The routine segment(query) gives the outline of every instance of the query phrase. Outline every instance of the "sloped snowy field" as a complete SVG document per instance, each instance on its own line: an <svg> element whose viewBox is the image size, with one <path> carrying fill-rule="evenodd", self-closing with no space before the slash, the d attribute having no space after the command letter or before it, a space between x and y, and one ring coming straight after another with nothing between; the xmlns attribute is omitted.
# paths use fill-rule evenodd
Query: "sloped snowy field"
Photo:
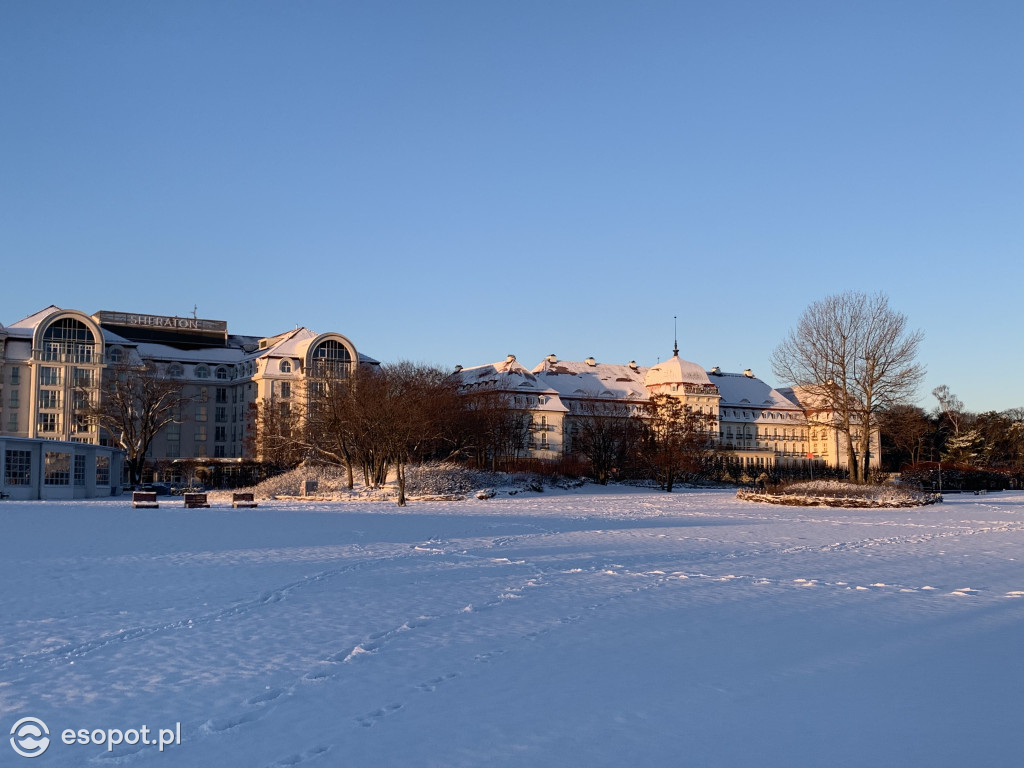
<svg viewBox="0 0 1024 768"><path fill-rule="evenodd" d="M587 488L480 501L411 504L405 511L384 503L335 504L263 503L257 510L183 510L175 498L156 511L133 511L127 500L68 503L0 503L0 716L5 740L14 722L29 715L45 720L52 740L47 752L26 765L257 768L268 766L975 766L1020 766L1024 761L1024 534L1024 494L949 496L945 504L914 510L848 510L765 506L739 501L728 491L661 493ZM64 729L172 729L181 722L180 746L64 745ZM4 743L0 766L25 763Z"/></svg>

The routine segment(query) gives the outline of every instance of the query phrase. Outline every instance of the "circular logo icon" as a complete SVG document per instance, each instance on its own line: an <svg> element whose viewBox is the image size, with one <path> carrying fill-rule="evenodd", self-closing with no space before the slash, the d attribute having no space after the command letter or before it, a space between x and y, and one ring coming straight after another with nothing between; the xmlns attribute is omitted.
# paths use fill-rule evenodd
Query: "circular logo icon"
<svg viewBox="0 0 1024 768"><path fill-rule="evenodd" d="M45 752L50 743L48 728L42 720L32 717L25 717L16 722L11 730L11 745L15 752L22 757L31 758L37 757Z"/></svg>

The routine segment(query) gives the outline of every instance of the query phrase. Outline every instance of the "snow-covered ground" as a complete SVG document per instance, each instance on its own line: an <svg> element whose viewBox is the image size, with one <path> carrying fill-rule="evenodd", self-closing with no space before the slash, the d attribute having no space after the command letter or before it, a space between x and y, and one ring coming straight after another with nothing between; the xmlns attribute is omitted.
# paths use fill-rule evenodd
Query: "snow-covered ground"
<svg viewBox="0 0 1024 768"><path fill-rule="evenodd" d="M462 502L410 504L265 502L256 510L184 510L174 498L157 510L133 511L126 500L66 503L0 503L0 713L4 736L23 717L39 717L50 728L50 747L30 765L255 768L266 766L929 766L1020 766L1024 754L1024 494L949 496L945 504L913 510L854 510L778 507L738 501L730 491L652 492L587 488ZM61 734L86 729L140 736L137 745L63 744ZM140 727L175 736L180 722L181 745L142 746ZM24 763L5 743L0 765Z"/></svg>

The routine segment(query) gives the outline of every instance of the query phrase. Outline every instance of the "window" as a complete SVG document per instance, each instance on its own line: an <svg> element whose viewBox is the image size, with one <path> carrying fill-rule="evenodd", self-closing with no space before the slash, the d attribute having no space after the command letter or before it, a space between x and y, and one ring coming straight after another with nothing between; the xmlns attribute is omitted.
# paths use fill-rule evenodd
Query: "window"
<svg viewBox="0 0 1024 768"><path fill-rule="evenodd" d="M48 452L44 452L44 485L68 485L70 480L70 463L71 457L69 453L65 452Z"/></svg>
<svg viewBox="0 0 1024 768"><path fill-rule="evenodd" d="M11 408L17 408L19 405L19 390L15 389L11 389L9 397L9 404Z"/></svg>
<svg viewBox="0 0 1024 768"><path fill-rule="evenodd" d="M226 449L224 445L215 445L214 450L214 457L221 458L226 457Z"/></svg>
<svg viewBox="0 0 1024 768"><path fill-rule="evenodd" d="M184 369L182 365L178 363L173 363L169 365L167 372L168 376L174 378L181 378L184 374Z"/></svg>
<svg viewBox="0 0 1024 768"><path fill-rule="evenodd" d="M221 366L216 369L215 375L217 380L227 380L229 377L228 371L226 367Z"/></svg>
<svg viewBox="0 0 1024 768"><path fill-rule="evenodd" d="M50 325L43 334L41 355L43 360L74 362L92 362L96 347L92 331L82 321L68 317L59 319Z"/></svg>
<svg viewBox="0 0 1024 768"><path fill-rule="evenodd" d="M195 420L198 422L202 422L207 420L207 406L201 405L197 405L195 409Z"/></svg>
<svg viewBox="0 0 1024 768"><path fill-rule="evenodd" d="M207 450L205 444L200 444L196 446L195 452L195 456L199 458L205 458L207 455Z"/></svg>
<svg viewBox="0 0 1024 768"><path fill-rule="evenodd" d="M37 428L40 433L53 433L57 432L57 414L51 413L40 413L38 416L38 421Z"/></svg>
<svg viewBox="0 0 1024 768"><path fill-rule="evenodd" d="M290 382L280 382L280 398L291 398L291 386Z"/></svg>
<svg viewBox="0 0 1024 768"><path fill-rule="evenodd" d="M31 485L31 451L7 449L5 453L5 470L4 481L5 485Z"/></svg>
<svg viewBox="0 0 1024 768"><path fill-rule="evenodd" d="M86 457L83 455L74 455L74 469L73 482L75 486L85 486L85 477Z"/></svg>
<svg viewBox="0 0 1024 768"><path fill-rule="evenodd" d="M208 391L207 387L202 387L199 394L198 401L203 403L208 402Z"/></svg>
<svg viewBox="0 0 1024 768"><path fill-rule="evenodd" d="M292 373L292 366L289 360L285 359L280 362L280 373Z"/></svg>
<svg viewBox="0 0 1024 768"><path fill-rule="evenodd" d="M93 386L95 381L94 371L91 369L76 368L72 369L72 378L73 386L78 387L89 388Z"/></svg>
<svg viewBox="0 0 1024 768"><path fill-rule="evenodd" d="M201 441L205 442L207 439L207 429L205 425L198 425L195 429L194 439L197 441Z"/></svg>
<svg viewBox="0 0 1024 768"><path fill-rule="evenodd" d="M40 391L39 396L39 407L45 409L55 409L60 408L60 390L45 389Z"/></svg>
<svg viewBox="0 0 1024 768"><path fill-rule="evenodd" d="M79 390L77 390L72 393L72 405L74 410L79 411L88 409L90 402L89 394Z"/></svg>
<svg viewBox="0 0 1024 768"><path fill-rule="evenodd" d="M227 410L226 406L219 406L215 408L215 422L222 423L227 423Z"/></svg>
<svg viewBox="0 0 1024 768"><path fill-rule="evenodd" d="M172 422L167 425L167 440L180 440L180 431L181 427L180 423Z"/></svg>
<svg viewBox="0 0 1024 768"><path fill-rule="evenodd" d="M54 367L44 366L39 369L39 383L43 386L60 386L62 380L61 373L61 369Z"/></svg>
<svg viewBox="0 0 1024 768"><path fill-rule="evenodd" d="M166 456L169 458L176 458L180 457L180 442L177 440L171 440L169 439L166 444Z"/></svg>
<svg viewBox="0 0 1024 768"><path fill-rule="evenodd" d="M109 362L116 365L121 363L123 359L123 350L118 347L111 347L107 353L107 358Z"/></svg>
<svg viewBox="0 0 1024 768"><path fill-rule="evenodd" d="M201 379L208 379L210 376L210 370L208 366L204 364L200 364L195 366L194 373L195 377Z"/></svg>
<svg viewBox="0 0 1024 768"><path fill-rule="evenodd" d="M10 413L8 419L8 431L13 432L18 432L18 419L16 413Z"/></svg>
<svg viewBox="0 0 1024 768"><path fill-rule="evenodd" d="M227 392L227 387L217 387L215 390L215 403L228 403Z"/></svg>
<svg viewBox="0 0 1024 768"><path fill-rule="evenodd" d="M17 365L10 368L10 385L17 386L20 382L20 369Z"/></svg>
<svg viewBox="0 0 1024 768"><path fill-rule="evenodd" d="M96 460L96 484L106 486L110 484L110 459L109 455L97 455Z"/></svg>
<svg viewBox="0 0 1024 768"><path fill-rule="evenodd" d="M332 375L343 379L348 376L352 361L352 357L348 349L338 341L333 339L327 339L315 348L312 358L316 375Z"/></svg>
<svg viewBox="0 0 1024 768"><path fill-rule="evenodd" d="M222 426L216 426L215 429L215 442L226 442L227 434L226 427Z"/></svg>

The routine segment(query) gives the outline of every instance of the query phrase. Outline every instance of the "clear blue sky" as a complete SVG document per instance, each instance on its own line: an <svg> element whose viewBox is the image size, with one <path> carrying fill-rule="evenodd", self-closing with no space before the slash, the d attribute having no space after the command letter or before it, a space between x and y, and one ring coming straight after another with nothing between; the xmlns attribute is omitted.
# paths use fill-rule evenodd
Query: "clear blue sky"
<svg viewBox="0 0 1024 768"><path fill-rule="evenodd" d="M564 358L652 364L672 353L672 316L678 315L681 354L703 365L754 372L773 383L768 355L811 301L848 289L883 290L927 337L921 355L929 370L920 403L932 407L931 388L946 383L973 411L1024 406L1024 359L1019 348L1024 229L1024 2L529 2L58 2L9 0L0 4L0 322L8 324L46 305L186 315L227 320L232 332L270 335L300 325L341 332L377 359L475 365L513 354L530 367L551 351Z"/></svg>

